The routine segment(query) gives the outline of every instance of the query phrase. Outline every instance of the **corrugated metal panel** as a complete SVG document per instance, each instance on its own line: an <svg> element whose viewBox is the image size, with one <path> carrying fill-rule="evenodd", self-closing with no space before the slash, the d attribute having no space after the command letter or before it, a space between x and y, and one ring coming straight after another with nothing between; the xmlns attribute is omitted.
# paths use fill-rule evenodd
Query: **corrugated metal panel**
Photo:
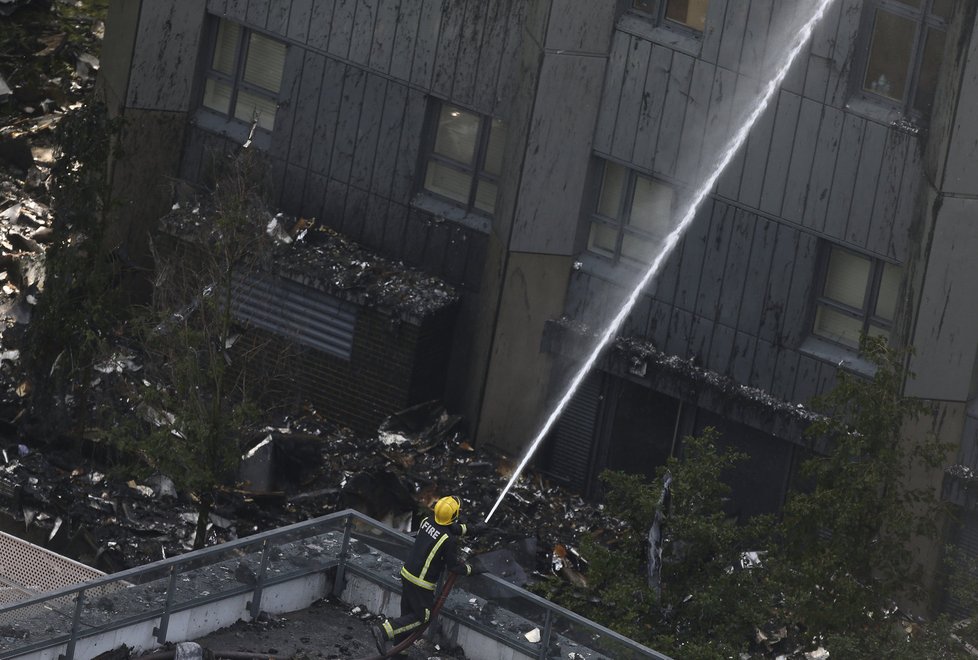
<svg viewBox="0 0 978 660"><path fill-rule="evenodd" d="M583 381L580 387L562 414L555 428L547 471L559 478L566 479L571 486L584 490L588 484L596 424L598 419L600 402L600 375L591 375Z"/></svg>
<svg viewBox="0 0 978 660"><path fill-rule="evenodd" d="M321 291L277 276L253 274L235 279L232 306L235 317L244 322L273 333L287 337L299 344L345 359L350 359L357 314L357 307Z"/></svg>
<svg viewBox="0 0 978 660"><path fill-rule="evenodd" d="M978 512L967 510L958 510L959 519L953 546L963 552L965 556L971 559L978 557ZM961 602L950 593L949 588L945 593L944 611L956 620L974 616L975 612L971 611L966 604ZM970 579L978 579L978 575L973 574ZM960 579L960 575L956 578L952 574L951 579Z"/></svg>

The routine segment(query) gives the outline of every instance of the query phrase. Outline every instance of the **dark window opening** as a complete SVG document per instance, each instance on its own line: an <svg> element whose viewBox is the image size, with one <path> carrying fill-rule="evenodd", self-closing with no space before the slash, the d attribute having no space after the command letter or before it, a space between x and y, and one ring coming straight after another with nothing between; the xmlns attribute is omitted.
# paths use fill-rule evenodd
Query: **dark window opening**
<svg viewBox="0 0 978 660"><path fill-rule="evenodd" d="M439 103L434 106L431 146L426 158L422 186L424 190L463 208L468 212L472 211L491 216L495 210L499 178L501 174L506 131L503 121L473 113L452 105Z"/></svg>
<svg viewBox="0 0 978 660"><path fill-rule="evenodd" d="M952 0L871 0L867 4L865 36L865 61L859 88L861 95L894 105L909 114L929 115L933 105L945 42L947 25L952 9Z"/></svg>

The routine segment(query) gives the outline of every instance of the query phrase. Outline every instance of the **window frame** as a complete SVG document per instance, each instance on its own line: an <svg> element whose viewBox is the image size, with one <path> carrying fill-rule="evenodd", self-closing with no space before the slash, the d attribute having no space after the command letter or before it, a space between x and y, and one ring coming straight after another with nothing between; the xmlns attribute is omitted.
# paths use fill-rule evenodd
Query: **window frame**
<svg viewBox="0 0 978 660"><path fill-rule="evenodd" d="M627 6L628 10L642 16L652 17L655 26L673 30L691 36L702 38L706 29L705 23L702 30L683 22L674 20L668 17L667 12L669 0L644 0L645 3L650 3L654 4L654 8L644 9L637 6L642 0L627 0Z"/></svg>
<svg viewBox="0 0 978 660"><path fill-rule="evenodd" d="M501 174L494 174L485 169L487 156L494 122L498 121L505 128L505 124L500 119L471 110L453 103L432 98L428 105L425 131L424 148L420 155L419 176L416 183L416 193L429 196L463 210L467 214L472 214L491 219L495 215L501 178ZM464 113L478 118L479 124L471 164L463 163L435 151L438 135L440 117L444 108L453 108ZM462 202L430 189L426 186L429 164L434 161L440 165L464 174L470 177L466 202ZM479 184L484 181L496 186L496 197L493 203L493 211L489 212L476 206Z"/></svg>
<svg viewBox="0 0 978 660"><path fill-rule="evenodd" d="M855 72L850 81L851 97L882 106L899 112L904 116L919 120L929 117L929 111L918 110L914 105L920 81L926 47L926 39L929 29L937 29L947 35L950 22L931 12L936 0L920 0L921 8L913 8L897 0L865 0L861 18ZM865 84L871 57L878 10L914 22L914 38L910 48L908 65L902 100L898 100L867 90Z"/></svg>
<svg viewBox="0 0 978 660"><path fill-rule="evenodd" d="M894 319L886 319L876 314L883 277L886 266L893 266L902 269L899 264L860 252L836 243L825 242L819 254L817 286L814 291L814 299L811 309L811 319L808 325L810 334L815 339L826 342L852 352L858 352L858 345L849 344L834 337L821 334L816 329L819 306L857 320L861 322L860 337L868 334L871 327L884 331L889 338L893 331L900 302L899 292L903 279L903 272L900 278L893 313ZM863 296L862 307L858 309L825 295L832 255L835 249L869 262L869 273Z"/></svg>
<svg viewBox="0 0 978 660"><path fill-rule="evenodd" d="M631 215L638 178L644 178L671 190L670 222L676 212L678 195L676 186L669 182L649 174L638 171L626 165L596 156L593 183L593 197L588 215L587 232L584 242L584 251L588 254L613 264L640 267L642 263L623 254L623 246L626 236L634 236L641 240L661 242L665 236L656 236L637 228L630 223ZM600 213L600 209L605 183L605 174L609 164L622 168L625 174L625 180L618 204L617 217L613 218ZM611 254L591 248L591 231L595 223L612 229L616 232L614 252Z"/></svg>
<svg viewBox="0 0 978 660"><path fill-rule="evenodd" d="M208 26L199 76L199 91L197 95L197 108L229 124L244 127L249 130L255 124L255 131L265 135L271 135L282 103L282 92L285 80L285 72L288 60L289 46L287 42L274 36L220 16L211 16ZM245 71L253 34L278 43L285 47L279 89L273 92L245 80ZM251 120L247 121L238 118L235 113L239 94L242 90L270 101L275 105L276 112L272 122L272 128L265 128ZM234 51L233 75L213 68L215 51L218 45L218 36L222 22L236 25L239 31ZM207 80L214 80L227 85L231 88L227 113L205 105Z"/></svg>

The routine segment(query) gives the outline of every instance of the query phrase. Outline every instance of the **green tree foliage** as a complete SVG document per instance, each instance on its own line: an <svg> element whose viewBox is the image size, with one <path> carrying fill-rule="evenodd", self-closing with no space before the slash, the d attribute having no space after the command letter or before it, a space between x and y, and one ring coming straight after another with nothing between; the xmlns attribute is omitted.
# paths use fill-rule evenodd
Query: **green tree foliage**
<svg viewBox="0 0 978 660"><path fill-rule="evenodd" d="M272 247L264 229L271 218L263 197L264 170L259 156L245 149L231 159L197 213L186 208L172 215L155 247L156 274L152 307L140 321L140 334L148 385L138 394L142 416L154 422L149 433L132 433L124 426L115 439L128 451L142 455L149 466L170 476L181 491L193 493L199 507L195 548L204 546L209 515L217 489L233 482L242 451L242 440L259 413L257 398L269 380L268 373L250 383L248 378L256 372L247 365L265 349L254 344L248 351L234 346L240 330L232 313L232 292L246 277L266 267Z"/></svg>
<svg viewBox="0 0 978 660"><path fill-rule="evenodd" d="M910 472L938 468L948 448L932 437L912 442L904 431L925 409L922 403L902 397L904 355L880 341L867 339L862 354L876 366L873 379L839 372L838 386L815 403L823 416L808 429L811 441L828 449L803 463L801 485L791 493L780 519L763 516L738 525L723 513L729 490L723 479L744 455L717 450L717 433L710 428L700 437L684 438L681 458L671 458L652 484L638 476L614 472L603 473L607 506L622 522L612 541L593 533L581 546L589 564L586 589L549 581L544 590L555 599L631 637L678 658L762 657L823 646L838 658L959 658L947 621L942 618L922 626L893 616L897 599L921 597L921 566L913 551L914 538L936 539L941 515L935 491L908 478ZM671 503L664 527L661 596L648 586L647 537L662 490L661 480L667 471L672 476ZM752 567L742 560L747 551L760 551L761 565ZM766 637L787 640L773 649L764 643Z"/></svg>
<svg viewBox="0 0 978 660"><path fill-rule="evenodd" d="M876 373L872 379L861 378L840 370L837 387L814 403L824 416L810 427L809 436L829 441L831 450L808 460L802 467L803 478L812 487L792 494L784 508L784 556L797 589L785 591L788 611L809 629L820 631L829 647L844 648L855 657L867 657L876 652L891 658L903 646L892 647L896 626L883 615L899 599L908 597L920 601L923 597L922 568L912 549L915 538L936 539L940 505L933 488L913 484L910 474L919 469L938 469L947 450L934 436L915 444L903 435L905 427L925 411L924 403L901 396L904 374L901 354L887 347L881 339L865 339L862 346L863 355L875 365Z"/></svg>
<svg viewBox="0 0 978 660"><path fill-rule="evenodd" d="M104 105L91 102L66 114L59 124L56 132L59 154L52 171L52 194L55 216L53 241L46 253L44 288L29 329L27 365L32 376L33 408L45 411L40 418L50 435L59 435L84 425L93 366L106 335L126 316L114 283L116 270L111 248L105 241L106 224L112 201L108 164L115 138L121 127L120 121L109 118ZM73 406L65 405L66 400L75 402Z"/></svg>

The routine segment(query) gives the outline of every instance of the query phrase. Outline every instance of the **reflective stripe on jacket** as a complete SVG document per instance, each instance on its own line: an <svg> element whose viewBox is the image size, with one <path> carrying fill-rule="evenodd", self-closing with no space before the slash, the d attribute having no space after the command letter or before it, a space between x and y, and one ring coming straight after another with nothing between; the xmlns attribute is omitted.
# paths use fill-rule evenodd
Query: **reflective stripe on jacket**
<svg viewBox="0 0 978 660"><path fill-rule="evenodd" d="M424 589L434 590L438 579L446 566L454 572L466 575L471 574L471 566L458 560L457 536L465 535L466 529L462 524L440 525L428 518L423 518L416 539L409 555L401 571L402 578Z"/></svg>

